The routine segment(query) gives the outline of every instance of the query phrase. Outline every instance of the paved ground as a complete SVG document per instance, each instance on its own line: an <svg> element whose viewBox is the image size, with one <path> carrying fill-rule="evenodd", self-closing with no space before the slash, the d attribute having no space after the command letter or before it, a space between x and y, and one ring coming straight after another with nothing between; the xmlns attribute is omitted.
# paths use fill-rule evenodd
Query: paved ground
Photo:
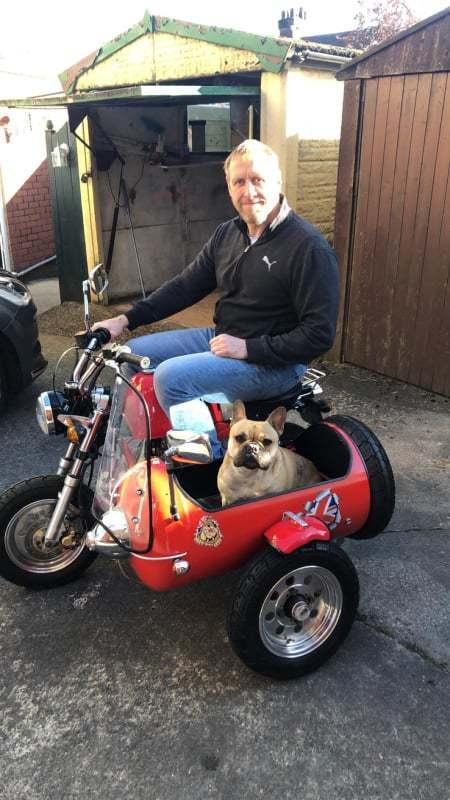
<svg viewBox="0 0 450 800"><path fill-rule="evenodd" d="M57 278L50 278L34 280L30 277L29 281L25 280L32 292L34 301L40 314L60 304L60 299L59 282Z"/></svg>
<svg viewBox="0 0 450 800"><path fill-rule="evenodd" d="M2 581L0 585L1 662L0 667L1 800L48 800L55 797L147 800L273 798L313 800L449 800L450 658L450 517L449 490L450 462L449 401L351 367L335 367L325 386L337 412L355 415L370 425L386 445L396 476L398 492L397 510L387 533L369 542L348 542L347 549L359 571L362 593L359 618L344 646L324 668L302 680L287 684L274 683L249 672L234 656L225 637L225 607L237 575L230 575L160 596L121 577L115 564L98 559L79 582L51 592L29 592ZM17 402L0 423L0 488L31 475L53 471L64 445L62 439L46 440L34 422L35 394L51 385L48 371ZM51 363L69 341L45 335L42 343Z"/></svg>

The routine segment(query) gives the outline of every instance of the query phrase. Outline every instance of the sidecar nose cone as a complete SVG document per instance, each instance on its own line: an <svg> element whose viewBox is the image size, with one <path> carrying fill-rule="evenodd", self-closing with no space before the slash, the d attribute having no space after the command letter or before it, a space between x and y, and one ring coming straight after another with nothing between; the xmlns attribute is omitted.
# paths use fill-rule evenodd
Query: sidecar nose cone
<svg viewBox="0 0 450 800"><path fill-rule="evenodd" d="M127 558L129 555L129 538L126 517L120 509L111 509L103 515L102 520L104 525L100 522L96 524L94 528L86 534L86 545L89 549L116 559L121 558ZM109 534L108 530L114 534L114 537Z"/></svg>

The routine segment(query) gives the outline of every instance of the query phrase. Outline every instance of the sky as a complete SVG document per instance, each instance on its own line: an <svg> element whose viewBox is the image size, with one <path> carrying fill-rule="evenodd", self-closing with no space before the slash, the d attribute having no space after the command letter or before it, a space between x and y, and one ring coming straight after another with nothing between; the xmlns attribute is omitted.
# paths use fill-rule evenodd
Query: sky
<svg viewBox="0 0 450 800"><path fill-rule="evenodd" d="M277 22L283 10L294 7L292 1L283 5L282 0L276 3L259 0L214 0L208 3L203 0L153 0L127 0L116 3L112 0L78 0L72 3L59 4L52 0L11 0L3 5L0 29L0 68L7 63L19 64L44 74L57 74L142 19L146 8L152 14L234 29L277 36L278 32ZM332 32L353 29L357 5L356 0L306 0L304 6L307 16L304 26L304 35ZM436 0L409 0L408 5L420 20L447 7L448 2Z"/></svg>

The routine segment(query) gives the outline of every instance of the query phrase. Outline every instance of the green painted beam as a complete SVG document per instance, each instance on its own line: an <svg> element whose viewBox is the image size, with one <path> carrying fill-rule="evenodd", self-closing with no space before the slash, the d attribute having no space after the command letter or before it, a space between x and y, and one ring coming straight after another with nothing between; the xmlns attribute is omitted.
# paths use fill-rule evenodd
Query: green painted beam
<svg viewBox="0 0 450 800"><path fill-rule="evenodd" d="M149 100L178 100L185 103L190 99L204 98L251 97L258 97L260 92L259 87L244 86L180 85L141 85L136 86L98 91L94 91L67 96L61 95L36 97L4 101L0 102L9 107L25 108L32 107L62 107L84 103L104 102L110 100L145 98Z"/></svg>
<svg viewBox="0 0 450 800"><path fill-rule="evenodd" d="M154 30L203 41L221 46L250 51L256 53L260 58L261 65L266 71L277 72L281 71L291 44L283 42L273 37L261 36L232 29L225 29L214 26L205 26L164 17L154 17Z"/></svg>
<svg viewBox="0 0 450 800"><path fill-rule="evenodd" d="M124 33L107 43L101 47L95 60L94 66L99 63L108 58L119 50L125 47L148 32L146 27L147 21L144 16L144 19L128 30Z"/></svg>
<svg viewBox="0 0 450 800"><path fill-rule="evenodd" d="M260 55L267 64L271 71L279 71L284 63L290 44L268 36L261 36L232 29L219 28L215 26L206 26L165 17L152 16L147 10L143 19L123 34L110 41L100 48L95 63L100 62L146 33L162 32L233 48L250 51Z"/></svg>

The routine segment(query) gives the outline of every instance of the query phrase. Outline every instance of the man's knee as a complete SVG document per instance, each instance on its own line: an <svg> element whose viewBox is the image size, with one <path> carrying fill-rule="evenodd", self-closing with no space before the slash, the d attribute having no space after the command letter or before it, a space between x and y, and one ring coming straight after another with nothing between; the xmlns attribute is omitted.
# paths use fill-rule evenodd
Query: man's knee
<svg viewBox="0 0 450 800"><path fill-rule="evenodd" d="M176 357L167 359L158 365L154 372L154 388L159 404L166 408L178 402L183 402L185 395L185 381L183 377L183 357Z"/></svg>

